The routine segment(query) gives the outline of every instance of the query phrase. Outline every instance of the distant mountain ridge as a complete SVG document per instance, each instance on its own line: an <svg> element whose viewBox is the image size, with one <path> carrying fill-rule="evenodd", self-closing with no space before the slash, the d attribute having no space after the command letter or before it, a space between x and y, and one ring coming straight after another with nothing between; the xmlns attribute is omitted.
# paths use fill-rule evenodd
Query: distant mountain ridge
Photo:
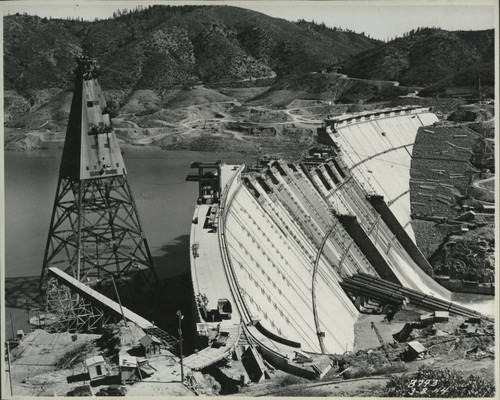
<svg viewBox="0 0 500 400"><path fill-rule="evenodd" d="M266 107L284 107L296 99L320 99L324 101L355 104L391 100L424 87L420 95L441 95L449 92L475 94L479 76L485 93L493 93L494 71L494 30L462 32L451 32L427 28L418 30L386 43L347 30L331 29L322 24L301 20L295 23L242 8L226 6L167 6L163 5L117 13L114 19L93 21L52 19L17 14L4 17L4 119L5 127L60 132L65 130L72 93L75 56L84 53L96 57L102 67L99 79L114 117L125 116L139 125L153 117L166 124L175 118L170 111L194 105L226 100L226 93L241 93L230 89L243 88L254 96L243 95L238 101L254 103ZM19 140L23 132L13 132L13 140ZM348 77L333 73L340 67Z"/></svg>
<svg viewBox="0 0 500 400"><path fill-rule="evenodd" d="M197 83L209 84L220 81L262 78L314 71L334 66L349 56L376 46L380 42L352 32L316 31L308 25L294 23L245 9L227 6L153 6L147 9L137 10L113 19L90 22L50 19L21 15L4 16L4 45L5 89L21 91L70 86L75 55L84 52L97 58L102 66L101 84L108 89L130 88L163 90L168 88L188 86Z"/></svg>
<svg viewBox="0 0 500 400"><path fill-rule="evenodd" d="M420 86L441 89L452 86L456 87L477 85L480 77L482 85L494 85L494 61L495 49L494 30L470 31L448 31L431 28L423 28L409 33L405 36L354 55L343 65L342 72L352 77L370 79L398 80L402 85Z"/></svg>

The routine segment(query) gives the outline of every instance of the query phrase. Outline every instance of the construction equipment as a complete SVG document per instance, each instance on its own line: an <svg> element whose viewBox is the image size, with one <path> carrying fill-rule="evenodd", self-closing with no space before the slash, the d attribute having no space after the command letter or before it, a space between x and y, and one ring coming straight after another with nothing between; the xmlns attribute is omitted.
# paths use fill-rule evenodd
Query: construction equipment
<svg viewBox="0 0 500 400"><path fill-rule="evenodd" d="M389 357L389 354L387 349L386 344L383 339L377 327L373 321L371 323L371 328L374 330L380 344L385 353L386 357Z"/></svg>
<svg viewBox="0 0 500 400"><path fill-rule="evenodd" d="M86 56L79 56L76 60L78 64L75 73L75 85L59 172L59 177L46 246L40 282L40 291L45 292L48 287L48 270L55 267L65 272L78 281L95 288L102 293L119 296L125 304L139 304L136 297L140 294L151 293L158 282L148 244L140 223L135 202L127 180L127 173L119 146L110 119L110 112L97 78L99 70L96 60ZM114 281L118 290L113 291Z"/></svg>

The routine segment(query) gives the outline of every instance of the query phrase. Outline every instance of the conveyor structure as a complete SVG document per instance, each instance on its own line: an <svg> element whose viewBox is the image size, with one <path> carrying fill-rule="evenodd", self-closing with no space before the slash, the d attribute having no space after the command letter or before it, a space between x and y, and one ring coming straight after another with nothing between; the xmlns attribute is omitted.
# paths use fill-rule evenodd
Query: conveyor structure
<svg viewBox="0 0 500 400"><path fill-rule="evenodd" d="M53 279L57 280L58 284L69 288L73 294L78 294L79 300L71 300L72 306L64 308L58 308L54 310L48 310L56 313L56 323L61 323L61 320L66 320L71 331L75 332L88 331L89 320L96 320L96 315L78 315L78 308L73 305L75 302L85 300L100 311L100 318L95 324L97 330L102 329L106 321L123 319L136 325L149 335L158 338L165 345L169 348L174 348L179 340L156 326L151 322L125 307L74 278L60 269L52 267L47 270L48 275ZM78 326L76 321L82 321L82 327Z"/></svg>

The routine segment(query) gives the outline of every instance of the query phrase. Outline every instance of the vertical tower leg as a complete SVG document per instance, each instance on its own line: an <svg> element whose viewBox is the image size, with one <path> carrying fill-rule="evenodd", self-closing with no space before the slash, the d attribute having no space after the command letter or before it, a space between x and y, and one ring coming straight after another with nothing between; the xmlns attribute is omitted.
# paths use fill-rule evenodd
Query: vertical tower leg
<svg viewBox="0 0 500 400"><path fill-rule="evenodd" d="M42 286L47 277L47 268L58 267L78 280L109 294L112 275L117 281L121 297L128 300L153 289L157 281L156 273L147 241L143 233L136 207L126 178L121 176L74 182L64 177L59 181L44 259L41 282Z"/></svg>

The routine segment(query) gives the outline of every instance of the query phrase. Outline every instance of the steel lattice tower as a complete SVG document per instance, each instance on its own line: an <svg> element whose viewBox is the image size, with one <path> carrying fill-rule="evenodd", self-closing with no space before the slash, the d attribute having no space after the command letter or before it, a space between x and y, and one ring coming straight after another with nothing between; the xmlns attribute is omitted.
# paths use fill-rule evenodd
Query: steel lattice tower
<svg viewBox="0 0 500 400"><path fill-rule="evenodd" d="M126 176L126 170L118 143L112 128L108 109L97 78L99 67L94 59L82 56L77 58L75 86L59 173L59 177L44 258L40 286L43 291L47 283L47 268L58 267L78 280L104 292L113 287L112 277L116 282L121 296L129 300L152 290L157 280L153 262L139 219L135 203Z"/></svg>

